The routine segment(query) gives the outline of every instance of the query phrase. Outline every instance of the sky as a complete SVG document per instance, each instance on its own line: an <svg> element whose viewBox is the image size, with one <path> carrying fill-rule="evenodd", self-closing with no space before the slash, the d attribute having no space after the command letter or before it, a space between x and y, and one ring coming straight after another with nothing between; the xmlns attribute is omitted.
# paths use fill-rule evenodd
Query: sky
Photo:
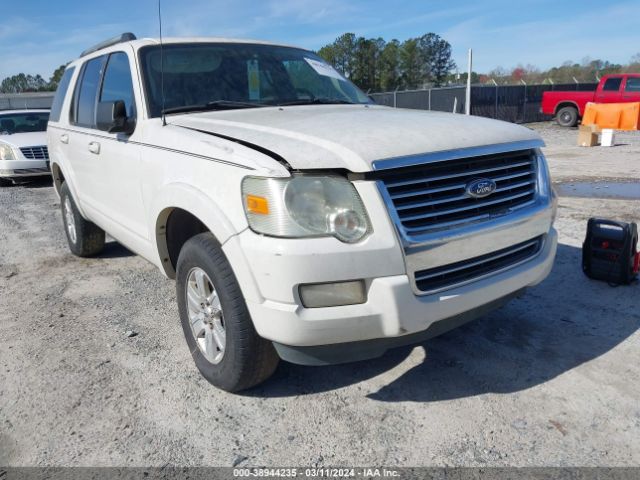
<svg viewBox="0 0 640 480"><path fill-rule="evenodd" d="M181 36L200 35L271 40L316 50L348 31L360 36L403 40L434 31L451 43L454 57L460 71L466 71L468 48L474 48L474 70L484 73L498 66L509 69L521 64L531 64L545 69L569 60L580 63L585 58L598 58L617 63L627 63L633 54L640 53L640 0L622 1L608 0L410 0L403 2L387 0L162 0L163 36ZM107 2L84 0L0 0L0 79L20 72L42 75L47 80L55 68L77 57L81 51L96 43L129 30L139 37L158 37L158 0L111 0Z"/></svg>

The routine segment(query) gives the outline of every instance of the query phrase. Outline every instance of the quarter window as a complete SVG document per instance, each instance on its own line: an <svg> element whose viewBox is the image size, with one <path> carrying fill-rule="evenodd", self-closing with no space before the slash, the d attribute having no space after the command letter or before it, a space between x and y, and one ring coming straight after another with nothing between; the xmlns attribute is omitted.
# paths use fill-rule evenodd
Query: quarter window
<svg viewBox="0 0 640 480"><path fill-rule="evenodd" d="M78 125L91 128L95 127L95 113L97 92L99 86L101 73L105 60L105 56L101 56L90 60L85 64L81 82L76 90L75 101L75 121L72 122Z"/></svg>
<svg viewBox="0 0 640 480"><path fill-rule="evenodd" d="M133 84L128 57L124 52L118 52L110 55L105 71L100 100L102 102L122 100L125 104L127 115L130 119L136 116L133 90Z"/></svg>
<svg viewBox="0 0 640 480"><path fill-rule="evenodd" d="M603 91L619 91L622 80L623 79L620 77L613 77L615 78L610 78L606 80L604 85L603 87Z"/></svg>
<svg viewBox="0 0 640 480"><path fill-rule="evenodd" d="M66 69L60 81L53 100L49 117L49 121L58 122L60 118L63 103L66 96L67 91L69 87L71 78L75 70L75 67L71 67Z"/></svg>
<svg viewBox="0 0 640 480"><path fill-rule="evenodd" d="M627 77L627 79L625 89L626 92L636 92L640 93L640 77Z"/></svg>

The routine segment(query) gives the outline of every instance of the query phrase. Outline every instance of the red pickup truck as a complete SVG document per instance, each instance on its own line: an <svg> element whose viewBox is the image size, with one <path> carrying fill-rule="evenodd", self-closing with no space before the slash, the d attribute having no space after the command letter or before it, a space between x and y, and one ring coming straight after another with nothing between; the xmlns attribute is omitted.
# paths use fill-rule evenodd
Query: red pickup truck
<svg viewBox="0 0 640 480"><path fill-rule="evenodd" d="M640 102L640 73L637 74L615 74L603 76L595 91L548 91L543 93L541 109L543 113L555 116L557 123L562 126L569 127L575 126L583 115L587 102L606 103Z"/></svg>

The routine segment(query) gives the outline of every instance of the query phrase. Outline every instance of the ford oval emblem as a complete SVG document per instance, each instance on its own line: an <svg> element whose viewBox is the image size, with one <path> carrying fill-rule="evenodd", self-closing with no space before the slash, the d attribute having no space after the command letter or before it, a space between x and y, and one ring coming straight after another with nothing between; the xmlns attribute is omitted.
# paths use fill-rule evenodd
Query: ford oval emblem
<svg viewBox="0 0 640 480"><path fill-rule="evenodd" d="M496 184L493 180L484 178L475 179L470 182L466 185L466 191L468 195L474 198L483 198L488 196L492 194L497 188Z"/></svg>

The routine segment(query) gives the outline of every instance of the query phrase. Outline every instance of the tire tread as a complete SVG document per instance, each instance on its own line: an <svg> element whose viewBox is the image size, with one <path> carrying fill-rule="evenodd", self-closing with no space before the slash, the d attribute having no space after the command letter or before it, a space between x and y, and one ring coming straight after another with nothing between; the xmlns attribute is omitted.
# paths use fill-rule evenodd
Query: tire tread
<svg viewBox="0 0 640 480"><path fill-rule="evenodd" d="M264 381L272 375L279 362L279 358L271 342L259 336L256 331L241 290L234 273L220 245L211 233L202 233L191 238L183 247L178 260L178 271L177 292L180 305L183 286L182 281L186 279L185 265L191 264L193 255L203 255L211 260L215 267L216 285L216 291L225 290L222 297L227 303L223 306L226 322L232 321L236 327L233 331L235 338L227 337L227 341L234 341L233 352L235 356L229 378L217 379L199 367L204 376L215 385L228 391L235 392L248 389ZM185 327L185 335L190 332ZM198 350L195 355L201 355ZM218 285L221 281L225 285ZM211 365L214 369L218 367Z"/></svg>

